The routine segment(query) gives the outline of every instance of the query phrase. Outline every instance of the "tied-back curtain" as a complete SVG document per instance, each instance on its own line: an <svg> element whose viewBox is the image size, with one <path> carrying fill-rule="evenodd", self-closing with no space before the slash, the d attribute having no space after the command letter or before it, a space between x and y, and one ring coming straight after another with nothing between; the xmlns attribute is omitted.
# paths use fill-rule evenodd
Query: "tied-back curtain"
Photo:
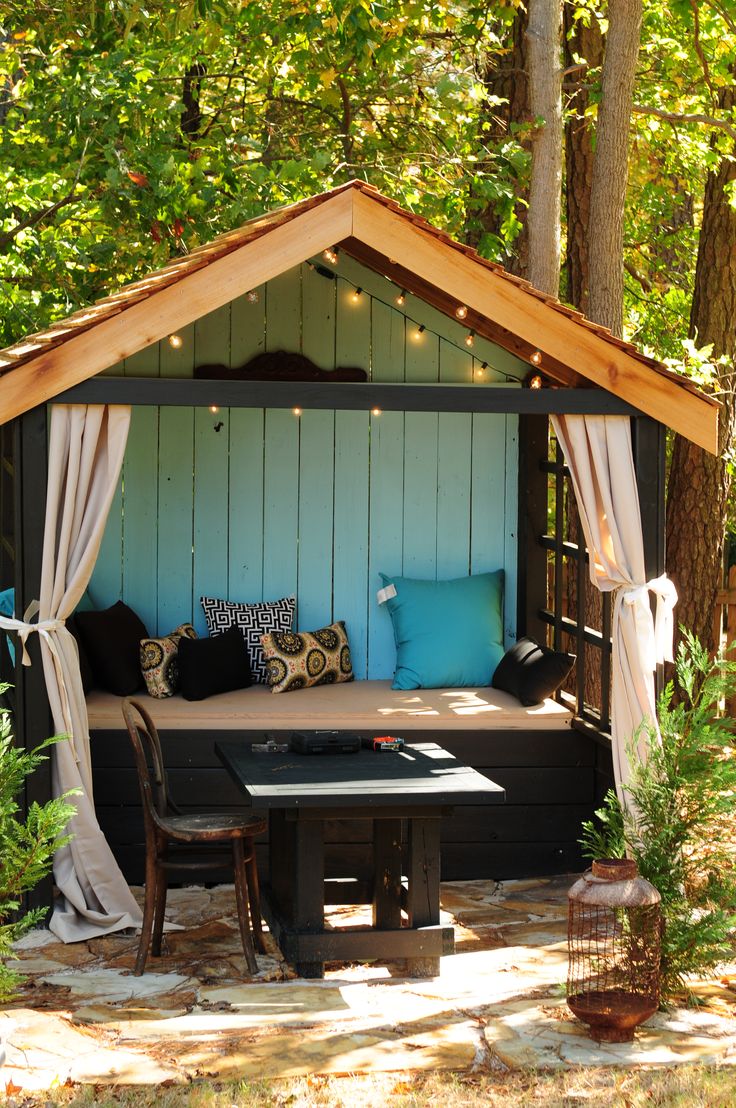
<svg viewBox="0 0 736 1108"><path fill-rule="evenodd" d="M673 610L677 597L674 586L665 576L646 581L640 508L632 450L630 420L624 416L552 415L552 424L570 472L585 541L590 553L589 571L593 584L603 592L615 592L612 621L612 671L611 725L614 773L619 800L626 802L624 787L631 777L627 747L645 719L657 730L654 672L657 663L672 658ZM640 758L645 758L645 738L641 734L635 750ZM657 596L656 623L651 614L650 592Z"/></svg>
<svg viewBox="0 0 736 1108"><path fill-rule="evenodd" d="M91 405L53 405L51 414L47 497L38 624L47 692L56 731L68 734L69 740L53 747L52 779L54 796L76 787L83 791L71 800L78 812L69 825L74 839L55 856L54 876L61 895L48 926L64 942L79 940L141 924L141 914L96 819L93 797L88 719L75 640L63 623L81 599L92 574L122 466L131 415L130 407Z"/></svg>

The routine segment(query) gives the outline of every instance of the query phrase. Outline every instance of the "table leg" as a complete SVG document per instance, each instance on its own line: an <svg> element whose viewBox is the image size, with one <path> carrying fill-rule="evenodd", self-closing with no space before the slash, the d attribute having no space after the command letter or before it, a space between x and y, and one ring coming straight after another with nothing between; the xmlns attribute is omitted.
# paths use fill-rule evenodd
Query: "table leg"
<svg viewBox="0 0 736 1108"><path fill-rule="evenodd" d="M440 830L441 822L439 818L409 818L409 845L407 909L410 927L415 928L440 924ZM440 970L440 958L407 959L407 971L412 976L437 976Z"/></svg>
<svg viewBox="0 0 736 1108"><path fill-rule="evenodd" d="M402 821L398 819L374 819L373 824L373 928L382 930L398 929L401 925L401 902L402 848L401 839Z"/></svg>
<svg viewBox="0 0 736 1108"><path fill-rule="evenodd" d="M293 882L293 906L291 923L295 931L321 933L324 929L324 825L321 819L298 820L294 821ZM295 967L298 974L306 978L320 978L324 976L324 962L296 962Z"/></svg>

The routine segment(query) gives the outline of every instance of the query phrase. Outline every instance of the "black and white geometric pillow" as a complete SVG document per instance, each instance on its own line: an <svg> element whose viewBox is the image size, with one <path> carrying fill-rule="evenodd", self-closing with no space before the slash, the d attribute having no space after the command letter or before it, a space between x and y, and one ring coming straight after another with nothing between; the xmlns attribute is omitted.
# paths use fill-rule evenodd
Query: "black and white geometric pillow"
<svg viewBox="0 0 736 1108"><path fill-rule="evenodd" d="M260 637L266 633L291 631L294 624L296 605L296 596L284 597L278 601L246 604L202 596L201 601L210 637L216 636L236 625L243 635L249 658L252 680L256 683L268 684L265 658Z"/></svg>

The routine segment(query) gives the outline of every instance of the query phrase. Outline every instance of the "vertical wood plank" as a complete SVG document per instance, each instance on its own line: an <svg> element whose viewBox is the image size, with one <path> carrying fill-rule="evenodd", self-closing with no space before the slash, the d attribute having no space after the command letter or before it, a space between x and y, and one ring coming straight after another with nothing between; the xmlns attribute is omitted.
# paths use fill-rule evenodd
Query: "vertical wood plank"
<svg viewBox="0 0 736 1108"><path fill-rule="evenodd" d="M516 639L517 613L517 583L519 550L518 541L518 493L519 447L518 414L505 415L505 483L503 520L505 585L504 590L504 630L506 647L510 646Z"/></svg>
<svg viewBox="0 0 736 1108"><path fill-rule="evenodd" d="M506 523L504 499L505 493L505 455L506 447L505 416L496 414L474 413L472 419L471 531L471 573L478 573L504 567L504 534Z"/></svg>
<svg viewBox="0 0 736 1108"><path fill-rule="evenodd" d="M422 383L431 383L439 380L439 339L437 335L429 331L419 332L416 324L407 321L405 371L405 378L407 382Z"/></svg>
<svg viewBox="0 0 736 1108"><path fill-rule="evenodd" d="M398 575L402 572L403 560L404 452L404 414L399 412L385 412L380 416L371 418L369 582L368 601L368 678L373 679L385 679L393 676L395 661L395 645L391 620L386 606L378 606L375 595L382 584L379 572Z"/></svg>
<svg viewBox="0 0 736 1108"><path fill-rule="evenodd" d="M123 509L123 599L139 614L150 634L157 630L157 600L158 554L157 527L158 520L157 499L153 490L152 474L156 473L158 466L158 436L159 410L154 407L133 407L131 422L123 469L124 504Z"/></svg>
<svg viewBox="0 0 736 1108"><path fill-rule="evenodd" d="M160 365L160 343L154 343L140 350L126 358L124 362L124 376L129 377L159 377Z"/></svg>
<svg viewBox="0 0 736 1108"><path fill-rule="evenodd" d="M230 416L229 504L230 508L228 558L228 597L246 602L258 602L263 596L264 411L260 409L231 409Z"/></svg>
<svg viewBox="0 0 736 1108"><path fill-rule="evenodd" d="M321 276L306 263L302 267L302 353L322 369L335 369L335 360L336 299L337 282Z"/></svg>
<svg viewBox="0 0 736 1108"><path fill-rule="evenodd" d="M193 614L192 589L192 561L193 541L192 526L194 409L181 407L162 407L160 411L159 432L158 497L158 541L159 545L158 624L164 634L182 622L191 621ZM195 604L199 611L199 598L195 597Z"/></svg>
<svg viewBox="0 0 736 1108"><path fill-rule="evenodd" d="M191 378L193 373L195 346L195 324L189 324L178 329L176 334L181 340L181 345L173 348L166 338L159 343L160 353L159 369L161 377L170 378Z"/></svg>
<svg viewBox="0 0 736 1108"><path fill-rule="evenodd" d="M372 304L371 329L371 380L376 381L397 382L404 380L405 344L405 319L404 314L375 299Z"/></svg>
<svg viewBox="0 0 736 1108"><path fill-rule="evenodd" d="M432 579L437 575L437 549L438 417L437 413L407 412L405 418L404 499L403 532L403 573L407 576Z"/></svg>
<svg viewBox="0 0 736 1108"><path fill-rule="evenodd" d="M266 337L266 285L253 290L259 298L254 301L249 299L247 293L231 301L230 338L230 365L234 367L242 366L258 354L264 352Z"/></svg>
<svg viewBox="0 0 736 1108"><path fill-rule="evenodd" d="M548 477L541 469L541 462L546 460L548 452L548 416L522 416L519 422L518 570L517 593L517 619L516 636L530 635L540 642L546 642L547 626L539 617L539 611L547 607L547 552L541 545L539 539L547 531Z"/></svg>
<svg viewBox="0 0 736 1108"><path fill-rule="evenodd" d="M337 281L336 319L336 366L357 367L370 371L371 297L364 291L358 298L354 300L355 289L343 281Z"/></svg>
<svg viewBox="0 0 736 1108"><path fill-rule="evenodd" d="M193 545L192 574L192 600L193 622L198 634L206 633L206 624L199 600L200 595L226 596L228 583L228 462L229 412L223 408L213 412L208 408L197 408L194 414L194 476L192 509ZM228 303L195 321L194 342L194 365L231 365L230 339L232 322L232 305Z"/></svg>
<svg viewBox="0 0 736 1108"><path fill-rule="evenodd" d="M440 413L438 423L437 492L437 574L439 579L466 576L470 570L470 513L471 449L472 445L471 426L471 416L466 413Z"/></svg>
<svg viewBox="0 0 736 1108"><path fill-rule="evenodd" d="M299 493L299 419L288 409L267 409L265 419L264 480L263 543L263 599L272 600L295 593L297 582L298 501Z"/></svg>
<svg viewBox="0 0 736 1108"><path fill-rule="evenodd" d="M217 364L229 366L230 362L230 347L231 305L228 303L196 320L194 327L194 364L198 366Z"/></svg>
<svg viewBox="0 0 736 1108"><path fill-rule="evenodd" d="M297 266L268 282L266 289L266 350L271 351L284 350L290 352L301 351L301 268Z"/></svg>
<svg viewBox="0 0 736 1108"><path fill-rule="evenodd" d="M213 414L209 409L195 409L194 424L193 555L193 622L198 635L206 634L206 623L198 600L201 595L227 597L229 528L228 467L229 411L221 410Z"/></svg>
<svg viewBox="0 0 736 1108"><path fill-rule="evenodd" d="M437 575L439 579L464 576L470 572L470 502L472 427L471 413L438 413L437 550ZM440 380L455 383L468 383L472 378L473 361L471 353L441 339L439 344Z"/></svg>
<svg viewBox="0 0 736 1108"><path fill-rule="evenodd" d="M298 574L299 627L304 630L313 630L331 623L332 605L333 539L333 490L335 455L335 412L313 410L304 412L300 421Z"/></svg>
<svg viewBox="0 0 736 1108"><path fill-rule="evenodd" d="M369 412L337 412L335 416L335 488L334 535L333 619L345 621L350 644L355 677L363 680L367 672L368 540Z"/></svg>
<svg viewBox="0 0 736 1108"><path fill-rule="evenodd" d="M121 598L123 586L123 513L122 474L121 474L111 505L99 553L88 588L89 594L96 608L107 608Z"/></svg>

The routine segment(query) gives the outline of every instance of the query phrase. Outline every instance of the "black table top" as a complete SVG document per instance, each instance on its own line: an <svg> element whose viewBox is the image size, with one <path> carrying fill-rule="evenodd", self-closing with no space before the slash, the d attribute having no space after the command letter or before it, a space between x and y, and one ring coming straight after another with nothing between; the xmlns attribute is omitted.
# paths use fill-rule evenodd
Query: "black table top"
<svg viewBox="0 0 736 1108"><path fill-rule="evenodd" d="M216 743L216 752L233 778L257 808L294 808L412 806L497 804L505 801L505 790L434 743L407 744L402 752L375 752L366 748L351 754L304 755L296 753L253 752L247 743L223 740Z"/></svg>

